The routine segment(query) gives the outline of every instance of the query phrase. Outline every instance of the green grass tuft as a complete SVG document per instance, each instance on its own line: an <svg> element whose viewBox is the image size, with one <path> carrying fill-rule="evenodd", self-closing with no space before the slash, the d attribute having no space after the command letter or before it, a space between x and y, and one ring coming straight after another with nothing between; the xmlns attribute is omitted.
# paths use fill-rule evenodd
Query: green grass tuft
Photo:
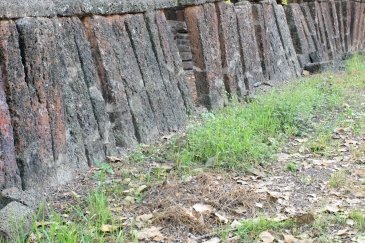
<svg viewBox="0 0 365 243"><path fill-rule="evenodd" d="M235 103L213 114L205 115L203 125L195 126L187 131L186 140L186 144L182 147L178 153L178 164L184 167L188 167L193 163L207 163L213 167L219 167L231 169L246 169L258 163L267 162L271 161L278 144L284 136L293 135L299 135L315 113L335 107L340 104L342 93L340 87L332 84L330 80L322 76L317 76L305 81L302 80L294 83L283 89L276 89L271 92L258 97L254 102L246 105Z"/></svg>
<svg viewBox="0 0 365 243"><path fill-rule="evenodd" d="M255 240L259 235L261 233L265 231L272 230L278 231L284 229L290 228L294 226L295 224L294 222L290 220L280 221L281 222L270 219L264 218L258 218L254 219L249 219L241 221L237 229L237 235L243 240Z"/></svg>

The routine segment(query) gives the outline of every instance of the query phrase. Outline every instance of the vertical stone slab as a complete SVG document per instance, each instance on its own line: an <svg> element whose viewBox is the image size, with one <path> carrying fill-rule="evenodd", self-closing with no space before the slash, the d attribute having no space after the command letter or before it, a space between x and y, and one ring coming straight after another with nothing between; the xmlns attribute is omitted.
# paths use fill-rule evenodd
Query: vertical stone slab
<svg viewBox="0 0 365 243"><path fill-rule="evenodd" d="M190 6L185 9L185 16L190 38L194 64L194 71L199 102L204 105L209 109L214 109L223 107L226 99L224 83L219 39L218 28L218 20L214 4L206 4L198 6Z"/></svg>
<svg viewBox="0 0 365 243"><path fill-rule="evenodd" d="M255 29L257 43L259 52L259 56L261 61L261 65L265 79L270 80L274 75L273 67L272 66L273 60L272 53L270 50L270 44L267 29L263 12L263 8L261 4L252 4L252 10L253 18Z"/></svg>
<svg viewBox="0 0 365 243"><path fill-rule="evenodd" d="M51 53L54 53L54 48L51 49L48 40L52 41L53 27L49 19L23 18L16 22L17 28L19 32L19 39L22 58L25 74L24 83L21 84L24 92L16 94L27 96L29 100L27 100L21 104L14 104L14 109L19 109L21 113L28 113L28 115L22 114L24 120L14 125L15 133L17 138L16 146L19 148L17 152L19 165L22 173L23 187L28 188L39 186L44 184L44 180L48 179L51 185L55 185L57 181L55 170L55 155L53 135L51 123L52 123L48 108L54 100L48 104L49 93L46 91L50 76L48 72L50 67ZM11 80L14 84L20 81ZM13 94L20 91L16 90Z"/></svg>
<svg viewBox="0 0 365 243"><path fill-rule="evenodd" d="M167 102L173 107L173 115L171 118L169 131L177 130L183 127L186 123L186 115L187 111L184 102L183 96L179 88L179 83L184 82L184 74L181 72L182 68L182 64L177 70L175 67L174 58L178 57L177 53L173 53L173 51L177 51L177 47L173 49L170 48L171 45L175 45L176 42L169 42L171 39L172 34L168 28L168 24L162 12L146 12L145 17L146 25L151 39L153 51L154 51L162 79L163 83L163 87L166 91Z"/></svg>
<svg viewBox="0 0 365 243"><path fill-rule="evenodd" d="M233 4L227 4L224 2L217 2L216 5L217 12L219 25L219 37L221 50L223 70L224 80L226 90L231 96L236 96L240 98L246 95L247 91L245 85L244 74L241 55L240 50L239 39L237 27L237 19L234 10Z"/></svg>
<svg viewBox="0 0 365 243"><path fill-rule="evenodd" d="M85 31L81 22L78 18L58 18L53 20L57 36L57 50L60 50L59 54L60 64L59 68L61 75L59 82L63 83L62 88L65 109L65 113L67 118L66 127L66 135L68 147L68 156L77 163L70 165L74 169L86 169L88 165L104 160L106 153L109 153L115 145L114 137L110 130L110 124L106 112L106 106L97 81L96 68L92 57L90 45L87 40Z"/></svg>
<svg viewBox="0 0 365 243"><path fill-rule="evenodd" d="M323 49L323 47L320 34L318 30L318 17L313 9L313 7L309 6L313 4L312 3L302 3L301 6L302 11L308 26L310 35L311 35L313 42L314 45L319 57L320 57L319 61L321 60L325 61L329 59L327 52ZM311 60L314 61L318 61L316 60Z"/></svg>
<svg viewBox="0 0 365 243"><path fill-rule="evenodd" d="M22 163L30 163L33 157L38 157L38 147L33 144L36 132L30 98L27 84L25 81L24 67L23 67L19 44L19 37L15 23L12 21L0 21L0 61L2 73L1 79L7 98L10 114L12 124L15 148L16 161L19 167L21 175L23 175L23 168L26 166ZM9 154L6 159L10 159L5 163L12 163L11 154ZM4 125L3 129L10 129ZM11 148L9 148L9 152L11 153ZM10 142L8 137L7 141ZM3 178L7 181L6 177Z"/></svg>
<svg viewBox="0 0 365 243"><path fill-rule="evenodd" d="M359 2L356 2L357 14L356 19L357 17L357 22L355 28L355 43L354 41L355 50L360 50L360 43L362 39L361 33L363 22L364 24L364 8L363 3Z"/></svg>
<svg viewBox="0 0 365 243"><path fill-rule="evenodd" d="M160 132L166 132L171 131L171 128L174 127L174 108L169 101L167 91L159 68L158 61L153 49L153 45L148 32L143 14L137 14L135 15L129 15L125 21L127 29L137 61L139 66L152 110L155 116L156 123Z"/></svg>
<svg viewBox="0 0 365 243"><path fill-rule="evenodd" d="M53 23L63 27L61 30L61 36L64 37L69 36L73 37L74 41L69 43L70 50L77 51L78 56L74 56L75 60L80 62L80 70L83 75L82 77L87 87L85 96L89 95L89 100L90 100L93 113L97 125L98 131L95 129L94 138L100 137L92 142L90 139L90 146L95 146L94 154L97 155L89 161L93 163L97 160L104 159L105 154L110 155L115 153L115 139L111 129L111 125L106 112L106 104L101 91L100 82L98 78L95 64L92 56L90 44L87 39L85 28L79 18L75 17L71 18L63 18L59 19L59 23ZM66 57L69 53L67 51L65 55ZM100 151L100 145L102 146L102 150ZM89 126L84 128L89 129ZM89 142L88 139L85 141ZM96 145L91 145L93 143Z"/></svg>
<svg viewBox="0 0 365 243"><path fill-rule="evenodd" d="M343 10L344 24L345 40L346 52L350 52L351 50L351 45L352 41L351 36L351 18L352 20L351 13L351 3L350 1L347 1L343 2Z"/></svg>
<svg viewBox="0 0 365 243"><path fill-rule="evenodd" d="M358 23L358 15L359 13L358 2L352 1L354 0L349 0L351 8L351 21L350 26L351 44L351 52L357 51L356 50L355 44L356 40L356 30Z"/></svg>
<svg viewBox="0 0 365 243"><path fill-rule="evenodd" d="M329 10L331 22L333 25L333 34L334 42L336 50L337 55L341 55L342 53L342 49L340 35L340 27L339 18L337 14L336 5L334 0L329 0L328 5L329 3Z"/></svg>
<svg viewBox="0 0 365 243"><path fill-rule="evenodd" d="M108 119L105 114L105 103L96 83L95 69L90 52L81 23L78 18L49 19L43 18L25 18L17 21L17 28L19 32L20 47L25 73L24 83L14 79L10 81L22 88L11 91L14 110L19 110L22 122L18 120L17 113L13 120L18 124L14 125L16 137L18 163L21 167L24 188L45 187L62 184L72 179L74 173L79 170L84 170L88 168L88 164L104 160L106 152L110 151L114 145L113 138L109 131ZM22 95L28 97L22 100L18 97ZM23 114L23 109L27 109L27 114Z"/></svg>
<svg viewBox="0 0 365 243"><path fill-rule="evenodd" d="M329 3L328 1L324 1L319 3L320 5L320 12L322 16L323 20L325 37L327 43L327 47L329 51L331 54L332 59L336 59L337 57L337 51L335 41L334 29L333 25L333 21L331 18L330 12L331 12Z"/></svg>
<svg viewBox="0 0 365 243"><path fill-rule="evenodd" d="M290 35L290 32L288 24L286 20L285 12L282 6L275 3L274 2L273 7L274 13L282 44L283 44L284 50L289 67L291 67L293 77L302 75L301 74L301 69L298 61L297 54L294 47L293 42Z"/></svg>
<svg viewBox="0 0 365 243"><path fill-rule="evenodd" d="M365 40L364 41L365 35L364 37L365 25L365 2L361 2L361 7L362 9L360 21L359 36L359 49L361 52L364 48L364 46L363 44Z"/></svg>
<svg viewBox="0 0 365 243"><path fill-rule="evenodd" d="M152 112L147 94L144 88L143 80L133 50L129 37L124 24L125 19L119 16L107 17L96 16L83 19L87 30L89 39L92 46L93 54L97 67L99 79L101 83L102 90L107 103L107 110L111 123L117 146L126 147L132 147L136 145L138 141L143 142L148 142L159 134L158 129L155 125L155 118Z"/></svg>
<svg viewBox="0 0 365 243"><path fill-rule="evenodd" d="M0 22L0 190L11 187L21 187L21 180L19 172L16 161L13 133L13 128L11 123L11 119L9 109L6 98L5 89L5 80L8 78L2 74L2 70L7 68L4 62L5 58L3 53L4 49L3 49L6 44L6 40L2 38L3 34L6 34L6 26L5 22Z"/></svg>
<svg viewBox="0 0 365 243"><path fill-rule="evenodd" d="M169 69L171 64L173 69L169 70L171 75L175 77L180 93L184 101L186 112L190 113L189 112L193 110L192 94L187 82L185 74L183 70L183 66L177 45L175 44L174 37L163 11L159 11L155 13L156 17L156 23L158 30L160 34L160 39L162 50L164 54L165 62L169 64ZM171 70L175 70L172 72Z"/></svg>
<svg viewBox="0 0 365 243"><path fill-rule="evenodd" d="M264 81L264 78L260 61L258 47L255 32L253 21L252 10L252 5L248 2L241 2L235 6L235 11L237 16L238 26L238 32L240 39L242 62L244 67L246 84L249 91L254 85L258 85Z"/></svg>
<svg viewBox="0 0 365 243"><path fill-rule="evenodd" d="M338 20L339 36L341 49L343 53L346 52L345 41L345 35L344 24L343 7L343 1L341 0L336 0L335 2L336 12Z"/></svg>
<svg viewBox="0 0 365 243"><path fill-rule="evenodd" d="M270 80L276 81L287 80L297 75L295 73L294 67L288 64L286 53L285 53L282 41L277 24L273 9L273 4L262 4L263 10L263 14L265 22L268 39L269 39L271 56L273 57L272 67L274 75Z"/></svg>
<svg viewBox="0 0 365 243"><path fill-rule="evenodd" d="M319 2L309 2L308 4L309 10L310 8L311 15L314 19L317 34L320 44L321 48L326 54L325 53L326 57L328 54L328 59L332 59L332 54L329 42L329 40L327 37L326 29L323 18L321 6Z"/></svg>
<svg viewBox="0 0 365 243"><path fill-rule="evenodd" d="M288 24L290 29L291 35L296 51L299 56L299 60L302 67L311 62L310 57L311 52L316 51L313 47L313 42L310 46L311 36L306 35L305 29L306 22L304 21L304 17L301 11L299 4L292 3L288 5L286 9L286 13Z"/></svg>

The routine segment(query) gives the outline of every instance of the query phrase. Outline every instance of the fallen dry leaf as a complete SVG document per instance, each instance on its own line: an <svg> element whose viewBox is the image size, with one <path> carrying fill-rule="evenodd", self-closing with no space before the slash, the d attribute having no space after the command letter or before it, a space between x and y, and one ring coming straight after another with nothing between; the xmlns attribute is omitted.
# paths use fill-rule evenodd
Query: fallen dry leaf
<svg viewBox="0 0 365 243"><path fill-rule="evenodd" d="M122 158L120 158L113 156L108 156L106 157L108 161L112 163L121 162L123 161Z"/></svg>
<svg viewBox="0 0 365 243"><path fill-rule="evenodd" d="M136 217L136 221L145 222L153 218L153 214L144 214Z"/></svg>
<svg viewBox="0 0 365 243"><path fill-rule="evenodd" d="M137 231L136 234L137 239L140 240L145 240L152 239L157 237L160 238L164 238L164 237L160 231L162 228L163 227L159 227L151 226L153 227L142 229L141 231Z"/></svg>
<svg viewBox="0 0 365 243"><path fill-rule="evenodd" d="M207 213L209 214L213 211L213 207L212 207L209 205L197 203L198 204L193 205L193 209L197 212L203 214Z"/></svg>
<svg viewBox="0 0 365 243"><path fill-rule="evenodd" d="M259 236L259 237L262 241L262 242L266 243L270 243L274 242L275 238L270 232L266 231L262 232Z"/></svg>
<svg viewBox="0 0 365 243"><path fill-rule="evenodd" d="M284 243L294 243L298 241L299 240L292 235L284 235L286 234L283 235L284 239Z"/></svg>
<svg viewBox="0 0 365 243"><path fill-rule="evenodd" d="M219 221L225 224L229 223L228 222L228 219L222 215L218 213L213 214L217 217Z"/></svg>
<svg viewBox="0 0 365 243"><path fill-rule="evenodd" d="M114 232L118 230L119 228L118 226L106 224L104 226L103 224L100 228L100 231L106 233Z"/></svg>

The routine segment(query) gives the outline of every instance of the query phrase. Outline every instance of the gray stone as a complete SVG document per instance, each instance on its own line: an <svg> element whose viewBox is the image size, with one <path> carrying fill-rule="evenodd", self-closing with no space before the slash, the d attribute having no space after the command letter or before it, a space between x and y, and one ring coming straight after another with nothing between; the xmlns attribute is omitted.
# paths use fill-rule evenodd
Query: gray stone
<svg viewBox="0 0 365 243"><path fill-rule="evenodd" d="M276 20L282 17L286 20L284 15L282 16L279 15L275 16L273 7L274 8L275 3L271 4L262 4L263 10L263 14L265 22L267 34L269 41L269 45L272 58L272 63L273 75L270 79L273 81L289 80L290 79L297 76L296 71L296 67L292 65L291 57L286 55L288 54L284 51L283 38L281 38L280 31L278 27L283 28L283 26L278 26Z"/></svg>
<svg viewBox="0 0 365 243"><path fill-rule="evenodd" d="M0 196L0 205L3 205L3 207L10 203L14 201L22 204L34 210L35 211L37 210L42 199L42 196L38 193L34 191L24 191L18 188L14 187L10 188L8 188L1 191Z"/></svg>
<svg viewBox="0 0 365 243"><path fill-rule="evenodd" d="M128 13L139 13L157 9L170 8L178 7L178 1L174 0L132 0L134 1L126 0L14 0L10 1L6 0L0 0L0 18L4 19L5 18L12 19L24 17L43 17L66 16L85 16L99 14L104 15L108 15ZM183 1L182 4L192 4L188 1Z"/></svg>
<svg viewBox="0 0 365 243"><path fill-rule="evenodd" d="M316 63L312 63L308 64L304 67L304 70L308 71L311 73L319 73L329 71L337 70L337 66L335 64L333 60L329 61L325 61Z"/></svg>
<svg viewBox="0 0 365 243"><path fill-rule="evenodd" d="M125 22L127 31L131 40L133 49L143 78L144 85L148 95L152 110L155 116L156 125L161 133L172 131L176 129L175 121L175 108L169 99L169 92L166 88L163 75L161 72L159 64L159 60L156 54L153 46L154 44L151 38L143 14L137 14L135 15L130 15Z"/></svg>
<svg viewBox="0 0 365 243"><path fill-rule="evenodd" d="M310 35L311 35L316 51L318 52L321 57L323 61L328 60L329 58L327 53L323 48L318 30L317 16L313 10L308 6L313 4L306 3L302 3L304 4L301 4L302 11L308 26ZM314 14L316 15L311 15Z"/></svg>
<svg viewBox="0 0 365 243"><path fill-rule="evenodd" d="M270 44L265 21L263 12L263 8L261 4L253 4L252 7L253 17L255 29L256 36L261 63L262 68L265 79L266 79L270 80L273 75L273 70L272 66L273 60L272 53L270 50Z"/></svg>
<svg viewBox="0 0 365 243"><path fill-rule="evenodd" d="M238 32L237 27L237 20L234 9L234 6L230 4L226 4L225 2L218 2L216 6L218 16L219 32L219 36L222 59L224 80L226 91L233 97L243 98L248 92L245 84L245 80L242 62L241 52L240 48Z"/></svg>
<svg viewBox="0 0 365 243"><path fill-rule="evenodd" d="M264 78L260 61L259 52L255 32L252 13L252 8L250 2L243 2L235 6L235 11L237 16L238 26L238 32L240 40L242 62L244 67L245 77L247 88L249 91L253 86L253 84L258 83L263 83Z"/></svg>
<svg viewBox="0 0 365 243"><path fill-rule="evenodd" d="M6 38L1 34L6 34L6 28L4 28L6 24L0 22L0 190L7 187L16 186L20 187L21 183L20 174L16 161L14 142L13 130L9 108L8 103L7 105L5 90L4 90L7 80L8 76L6 75L3 76L1 70L8 70L7 55L2 54L1 50L6 47Z"/></svg>
<svg viewBox="0 0 365 243"><path fill-rule="evenodd" d="M331 17L330 11L331 13L330 3L328 2L320 2L320 12L322 15L324 26L325 38L327 42L327 50L330 51L332 59L336 59L339 57L338 54L335 36L334 21Z"/></svg>
<svg viewBox="0 0 365 243"><path fill-rule="evenodd" d="M273 7L274 12L277 23L281 40L289 67L291 68L291 71L293 76L291 77L300 76L302 72L302 71L297 58L293 43L291 38L288 24L286 20L285 13L285 12L282 5L279 5L274 2Z"/></svg>
<svg viewBox="0 0 365 243"><path fill-rule="evenodd" d="M224 0L179 0L179 4L182 6L199 5L207 3L210 3L222 1Z"/></svg>
<svg viewBox="0 0 365 243"><path fill-rule="evenodd" d="M32 228L33 220L35 216L34 211L30 208L18 202L11 202L5 207L0 210L0 241L12 242L16 242L20 238L25 237Z"/></svg>
<svg viewBox="0 0 365 243"><path fill-rule="evenodd" d="M132 44L125 26L125 21L128 16L117 16L107 17L95 16L84 20L90 42L92 46L94 58L96 62L99 78L107 104L107 111L112 124L113 132L115 136L117 145L124 147L132 147L136 145L138 141L146 143L150 142L158 136L159 132L151 106L149 97L144 84L141 72L133 50Z"/></svg>
<svg viewBox="0 0 365 243"><path fill-rule="evenodd" d="M297 54L307 55L307 61L310 62L309 54L315 51L315 47L306 22L304 16L302 12L299 4L289 4L286 10L286 14L290 28L292 38Z"/></svg>

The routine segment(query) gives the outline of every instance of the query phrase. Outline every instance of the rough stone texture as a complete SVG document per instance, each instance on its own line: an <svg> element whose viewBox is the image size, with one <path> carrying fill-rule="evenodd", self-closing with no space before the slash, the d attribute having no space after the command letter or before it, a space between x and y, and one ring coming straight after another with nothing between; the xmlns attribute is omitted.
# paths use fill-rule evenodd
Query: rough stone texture
<svg viewBox="0 0 365 243"><path fill-rule="evenodd" d="M344 23L345 43L345 48L346 52L352 51L351 50L352 46L351 45L352 42L351 37L351 5L350 1L346 1L342 3L343 5L342 4L343 10L342 8L343 13Z"/></svg>
<svg viewBox="0 0 365 243"><path fill-rule="evenodd" d="M178 111L177 107L174 107L170 100L169 93L165 83L169 81L164 80L164 75L167 73L161 73L159 64L159 60L154 51L154 44L150 37L143 15L140 14L136 15L130 15L125 21L127 30L132 43L132 46L138 63L149 99L150 104L155 117L156 124L160 132L168 132L173 131L179 128L182 122L177 121L175 115L175 110Z"/></svg>
<svg viewBox="0 0 365 243"><path fill-rule="evenodd" d="M147 12L145 16L153 47L156 57L159 63L160 71L163 78L165 88L170 102L174 108L174 112L175 118L174 123L178 129L184 127L186 119L186 114L194 108L191 99L191 92L188 87L182 65L181 58L179 58L179 52L173 40L173 35L163 12L161 11ZM187 45L191 44L187 39Z"/></svg>
<svg viewBox="0 0 365 243"><path fill-rule="evenodd" d="M331 71L336 69L336 65L333 60L329 60L331 61L326 61L315 63L311 63L305 66L304 69L305 70L310 72L311 73L317 73Z"/></svg>
<svg viewBox="0 0 365 243"><path fill-rule="evenodd" d="M334 1L335 0L330 0L328 4L329 4L329 10L331 22L333 23L333 31L336 53L341 56L343 51L342 44L341 46L340 29L340 22L339 24L340 19L338 15L337 14L336 5Z"/></svg>
<svg viewBox="0 0 365 243"><path fill-rule="evenodd" d="M287 80L291 78L296 76L295 69L292 65L289 65L286 53L285 53L283 44L279 29L277 23L272 4L262 4L263 10L263 14L265 22L266 27L267 35L270 45L270 49L272 60L273 76L269 79L275 81Z"/></svg>
<svg viewBox="0 0 365 243"><path fill-rule="evenodd" d="M290 27L291 35L297 54L303 55L304 59L304 63L301 63L302 66L304 66L310 62L311 62L310 54L316 51L315 45L313 39L306 21L302 11L299 4L289 4L286 10L286 16Z"/></svg>
<svg viewBox="0 0 365 243"><path fill-rule="evenodd" d="M274 75L272 66L273 60L272 53L270 50L270 43L267 31L265 20L263 13L263 8L261 4L253 4L252 6L252 10L255 29L256 37L261 63L261 65L265 79L266 79L270 80L273 76Z"/></svg>
<svg viewBox="0 0 365 243"><path fill-rule="evenodd" d="M241 55L240 49L238 32L237 27L237 19L235 14L233 5L224 3L225 2L220 2L216 4L219 23L219 36L221 49L223 70L224 80L226 90L231 96L236 96L240 98L246 95L247 92L245 84L244 74Z"/></svg>
<svg viewBox="0 0 365 243"><path fill-rule="evenodd" d="M74 171L87 169L89 165L98 161L102 161L114 146L114 139L109 130L110 126L105 113L105 104L96 82L96 74L89 46L80 20L76 18L53 19L37 18L25 18L17 21L17 25L20 35L20 40L25 73L25 81L27 85L27 91L30 98L30 113L32 117L31 124L19 123L17 129L21 128L18 134L20 144L24 143L29 144L18 151L19 161L23 178L23 188L29 188L44 184L52 186L71 179ZM32 131L24 133L27 129Z"/></svg>
<svg viewBox="0 0 365 243"><path fill-rule="evenodd" d="M37 210L42 199L42 197L39 193L32 191L23 191L18 188L14 187L10 187L0 192L0 208L2 208L10 203L14 201L22 204L34 210L35 211Z"/></svg>
<svg viewBox="0 0 365 243"><path fill-rule="evenodd" d="M5 81L6 77L2 75L2 68L6 69L7 64L5 64L6 58L1 51L4 47L5 49L8 44L5 35L8 31L7 27L9 27L10 22L0 22L0 189L12 186L21 186L21 181L18 168L16 163L14 142L13 135L13 128L11 123L11 119L8 105L6 99L4 88L5 88Z"/></svg>
<svg viewBox="0 0 365 243"><path fill-rule="evenodd" d="M114 14L131 13L144 12L149 10L178 7L178 1L174 0L132 0L134 1L126 0L14 0L10 1L6 0L0 0L0 19L7 18L36 17L70 16L85 16L95 14L110 15Z"/></svg>
<svg viewBox="0 0 365 243"><path fill-rule="evenodd" d="M319 48L325 53L324 55L330 59L332 58L332 54L327 36L322 13L320 3L318 2L309 2L308 4L309 10L310 8L311 15L314 20L317 34L319 42Z"/></svg>
<svg viewBox="0 0 365 243"><path fill-rule="evenodd" d="M218 30L218 20L214 4L206 4L201 6L193 6L185 8L185 15L190 37L192 49L194 65L194 71L199 102L204 105L209 109L214 109L223 107L226 99L225 94L225 89L224 85L220 46Z"/></svg>
<svg viewBox="0 0 365 243"><path fill-rule="evenodd" d="M259 84L263 82L264 78L260 61L258 47L255 33L255 29L253 21L252 10L252 5L248 2L243 2L235 6L235 11L237 16L238 26L238 32L240 39L242 62L244 67L246 84L249 91L254 85Z"/></svg>
<svg viewBox="0 0 365 243"><path fill-rule="evenodd" d="M334 28L333 26L334 22L331 18L330 11L331 13L329 2L320 2L320 12L322 16L324 25L325 40L327 41L327 48L331 54L332 59L338 58L337 55L337 50L335 40Z"/></svg>
<svg viewBox="0 0 365 243"><path fill-rule="evenodd" d="M302 11L308 26L309 30L311 36L316 50L316 54L310 56L316 56L316 58L311 58L313 62L318 62L322 60L327 60L329 59L328 55L321 42L321 38L320 33L316 30L318 30L317 20L317 16L311 14L315 14L313 10L312 12L311 9L309 5L309 3L305 3L301 4Z"/></svg>
<svg viewBox="0 0 365 243"><path fill-rule="evenodd" d="M292 39L291 39L289 27L287 21L286 22L285 12L282 6L275 3L274 2L273 7L273 8L278 28L281 40L282 41L287 61L291 70L293 77L296 75L296 76L300 76L302 72L301 68L299 64L293 43Z"/></svg>
<svg viewBox="0 0 365 243"><path fill-rule="evenodd" d="M340 42L340 46L343 53L346 52L345 41L345 35L344 24L343 7L343 1L337 1L339 0L335 1L336 12L338 19L339 36Z"/></svg>
<svg viewBox="0 0 365 243"><path fill-rule="evenodd" d="M361 51L365 49L365 2L362 2L361 4L363 9L362 14L363 17L362 18L360 31L359 42L360 40L359 46L359 50Z"/></svg>
<svg viewBox="0 0 365 243"><path fill-rule="evenodd" d="M112 126L117 145L122 146L132 146L136 145L137 141L146 142L150 141L158 135L158 129L155 123L155 118L152 111L148 95L145 89L141 73L127 32L125 26L125 17L116 16L110 17L97 17L85 18L84 23L88 31L88 36L92 46L94 58L96 62L98 73L102 88L107 104L107 110Z"/></svg>
<svg viewBox="0 0 365 243"><path fill-rule="evenodd" d="M31 228L33 223L33 219L35 216L34 211L30 208L18 202L11 202L5 207L0 210L0 241L11 242L16 242L19 236L25 236L29 232Z"/></svg>
<svg viewBox="0 0 365 243"><path fill-rule="evenodd" d="M223 0L179 0L179 4L183 6L194 5L199 5L207 3L218 2Z"/></svg>

